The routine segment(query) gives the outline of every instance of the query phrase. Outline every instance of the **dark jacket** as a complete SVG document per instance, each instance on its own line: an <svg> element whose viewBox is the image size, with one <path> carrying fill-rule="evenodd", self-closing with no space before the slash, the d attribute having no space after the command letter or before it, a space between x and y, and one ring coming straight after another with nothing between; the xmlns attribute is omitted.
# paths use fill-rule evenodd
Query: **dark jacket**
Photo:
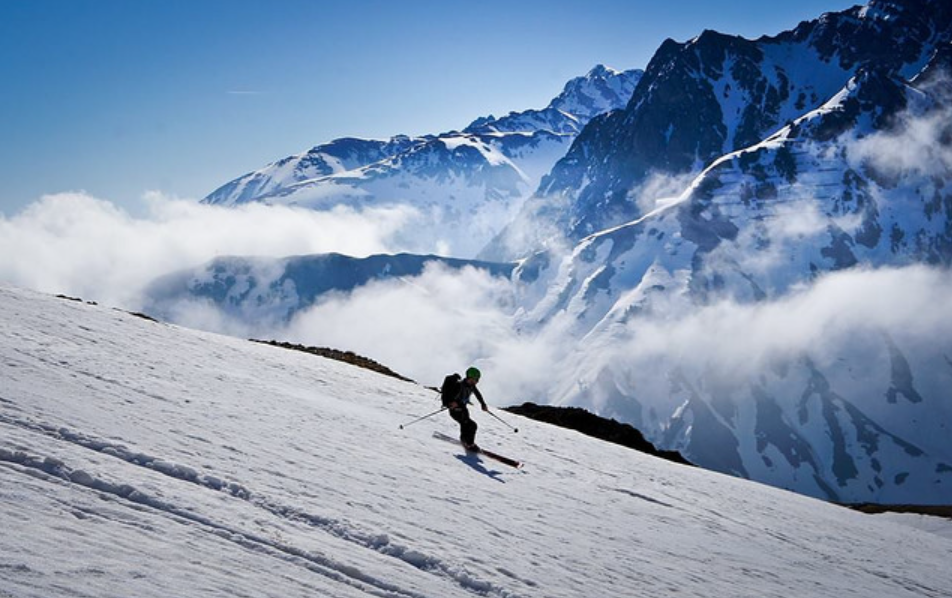
<svg viewBox="0 0 952 598"><path fill-rule="evenodd" d="M457 404L462 408L471 403L471 396L475 395L484 411L487 407L486 404L478 388L474 385L468 384L465 379L461 383L461 387L456 399Z"/></svg>
<svg viewBox="0 0 952 598"><path fill-rule="evenodd" d="M474 385L469 384L457 374L447 376L441 389L442 399L444 407L451 407L455 403L457 409L465 409L470 402L471 396L475 395L483 409L486 409L486 404L478 388Z"/></svg>

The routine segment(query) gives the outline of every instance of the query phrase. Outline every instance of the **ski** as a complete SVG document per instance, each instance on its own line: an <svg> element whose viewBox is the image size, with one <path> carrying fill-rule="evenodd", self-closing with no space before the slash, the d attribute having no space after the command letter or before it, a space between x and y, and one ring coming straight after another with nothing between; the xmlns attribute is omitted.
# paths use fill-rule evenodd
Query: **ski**
<svg viewBox="0 0 952 598"><path fill-rule="evenodd" d="M523 463L519 461L479 447L475 450L465 449L469 452L482 455L514 468L519 469L523 467ZM463 446L459 439L438 432L434 432L433 437L461 446Z"/></svg>

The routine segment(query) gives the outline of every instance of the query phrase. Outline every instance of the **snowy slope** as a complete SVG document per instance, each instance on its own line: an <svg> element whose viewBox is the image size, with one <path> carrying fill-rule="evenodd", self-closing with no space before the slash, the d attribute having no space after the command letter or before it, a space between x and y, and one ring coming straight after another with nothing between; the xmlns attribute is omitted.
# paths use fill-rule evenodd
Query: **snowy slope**
<svg viewBox="0 0 952 598"><path fill-rule="evenodd" d="M348 171L389 158L426 141L401 135L385 140L372 140L353 138L341 138L315 147L303 153L287 157L256 171L233 180L212 192L202 201L212 204L237 205L253 201L298 182Z"/></svg>
<svg viewBox="0 0 952 598"><path fill-rule="evenodd" d="M528 466L519 472L468 455L429 436L433 430L453 431L448 417L434 418L400 431L397 424L434 407L434 394L424 388L311 356L151 322L119 311L3 287L0 291L0 526L0 594L21 597L94 596L386 596L391 597L510 596L824 596L889 597L952 596L951 541L935 534L738 479L673 464L563 430L517 419L519 436L477 413L482 444L525 458ZM491 372L487 372L486 390L493 404Z"/></svg>
<svg viewBox="0 0 952 598"><path fill-rule="evenodd" d="M541 177L567 150L575 134L543 131L471 134L454 132L429 139L385 160L355 169L286 186L255 200L272 205L287 205L325 211L341 205L359 209L377 206L402 206L410 208L414 213L403 234L396 237L400 246L417 253L435 253L460 257L472 257L513 218L523 199L532 193Z"/></svg>

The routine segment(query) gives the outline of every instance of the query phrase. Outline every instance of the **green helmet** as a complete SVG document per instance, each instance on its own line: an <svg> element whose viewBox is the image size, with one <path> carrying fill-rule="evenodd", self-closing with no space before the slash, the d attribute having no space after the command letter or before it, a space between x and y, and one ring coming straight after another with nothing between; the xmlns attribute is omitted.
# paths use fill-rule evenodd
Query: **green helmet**
<svg viewBox="0 0 952 598"><path fill-rule="evenodd" d="M466 377L471 378L478 381L481 376L480 370L474 367L471 367L466 370Z"/></svg>

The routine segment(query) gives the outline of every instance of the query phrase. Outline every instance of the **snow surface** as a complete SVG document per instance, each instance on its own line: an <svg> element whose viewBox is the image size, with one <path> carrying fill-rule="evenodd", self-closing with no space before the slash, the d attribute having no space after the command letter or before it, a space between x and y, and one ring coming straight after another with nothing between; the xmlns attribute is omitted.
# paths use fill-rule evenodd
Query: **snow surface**
<svg viewBox="0 0 952 598"><path fill-rule="evenodd" d="M475 412L481 444L527 462L521 471L469 455L431 437L433 431L453 432L455 424L442 414L401 430L397 425L438 407L434 392L344 364L286 350L152 322L117 310L0 286L0 595L22 597L93 596L386 596L390 597L511 596L783 596L890 597L952 596L952 539L758 484L667 462L569 431L499 413L521 431L516 435L484 413Z"/></svg>
<svg viewBox="0 0 952 598"><path fill-rule="evenodd" d="M877 517L887 520L896 522L929 532L935 534L952 541L952 520L940 517L909 513L882 513Z"/></svg>

